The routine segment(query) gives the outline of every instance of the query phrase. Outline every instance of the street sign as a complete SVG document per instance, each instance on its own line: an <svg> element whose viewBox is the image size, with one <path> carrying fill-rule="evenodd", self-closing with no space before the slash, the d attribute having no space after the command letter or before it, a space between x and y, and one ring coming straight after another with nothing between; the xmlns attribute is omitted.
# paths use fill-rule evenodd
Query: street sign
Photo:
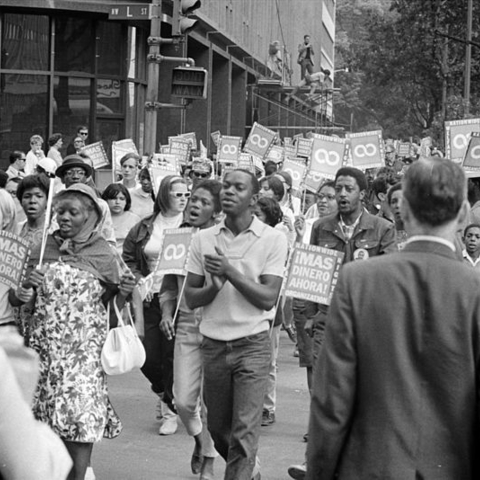
<svg viewBox="0 0 480 480"><path fill-rule="evenodd" d="M152 18L152 4L133 4L129 5L121 4L119 5L111 5L109 13L109 20L148 20Z"/></svg>

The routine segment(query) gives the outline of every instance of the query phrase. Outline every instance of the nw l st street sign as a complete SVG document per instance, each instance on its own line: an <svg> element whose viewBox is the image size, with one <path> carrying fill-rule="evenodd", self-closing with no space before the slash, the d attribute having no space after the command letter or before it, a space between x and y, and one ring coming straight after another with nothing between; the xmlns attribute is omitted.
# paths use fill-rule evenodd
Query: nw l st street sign
<svg viewBox="0 0 480 480"><path fill-rule="evenodd" d="M122 4L120 5L111 5L109 13L109 20L148 20L152 18L152 4L134 4L128 5Z"/></svg>

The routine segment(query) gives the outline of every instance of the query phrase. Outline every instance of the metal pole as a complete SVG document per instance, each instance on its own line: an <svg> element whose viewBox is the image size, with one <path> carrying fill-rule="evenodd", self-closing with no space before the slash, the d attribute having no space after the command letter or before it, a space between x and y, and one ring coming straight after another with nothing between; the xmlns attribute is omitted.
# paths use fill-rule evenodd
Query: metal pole
<svg viewBox="0 0 480 480"><path fill-rule="evenodd" d="M156 150L157 117L158 113L156 109L145 109L144 151L143 154L154 154ZM150 102L153 104L158 101L159 76L160 68L160 63L148 61L147 80L146 102ZM153 15L151 22L150 37L160 37L161 31L161 6L162 0L152 0L152 9ZM149 48L149 55L160 55L160 44L151 44Z"/></svg>
<svg viewBox="0 0 480 480"><path fill-rule="evenodd" d="M467 13L467 38L465 62L464 96L465 110L465 115L468 115L470 110L470 88L471 66L471 54L472 44L470 43L472 40L472 30L473 8L473 0L468 0Z"/></svg>

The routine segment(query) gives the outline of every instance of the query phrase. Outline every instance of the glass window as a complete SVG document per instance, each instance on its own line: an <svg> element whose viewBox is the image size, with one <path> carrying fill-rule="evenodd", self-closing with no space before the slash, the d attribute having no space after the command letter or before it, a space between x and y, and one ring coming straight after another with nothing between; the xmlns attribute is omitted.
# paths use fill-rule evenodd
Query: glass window
<svg viewBox="0 0 480 480"><path fill-rule="evenodd" d="M14 14L3 14L2 35L1 68L5 69L26 70L39 70L46 71L49 67L48 61L49 55L49 20L47 16L22 15Z"/></svg>
<svg viewBox="0 0 480 480"><path fill-rule="evenodd" d="M122 53L125 35L124 27L121 23L109 22L99 22L97 31L98 47L98 54L97 65L98 73L102 75L122 75L123 71L124 57Z"/></svg>
<svg viewBox="0 0 480 480"><path fill-rule="evenodd" d="M46 140L48 121L48 77L37 75L4 74L0 76L0 153L3 167L7 167L9 152L18 148L26 152L29 150L29 139L34 134L39 134Z"/></svg>
<svg viewBox="0 0 480 480"><path fill-rule="evenodd" d="M96 110L97 114L103 115L114 114L119 114L123 113L123 93L125 82L118 80L97 78L97 92L96 99L97 97Z"/></svg>
<svg viewBox="0 0 480 480"><path fill-rule="evenodd" d="M78 18L66 17L57 17L55 21L55 71L64 72L81 72L92 73L94 64L94 50L95 40L93 24L92 20Z"/></svg>
<svg viewBox="0 0 480 480"><path fill-rule="evenodd" d="M53 132L58 132L64 134L64 145L66 146L75 134L78 125L89 125L89 121L91 109L91 79L62 76L55 76L54 81ZM94 141L90 137L89 142Z"/></svg>
<svg viewBox="0 0 480 480"><path fill-rule="evenodd" d="M111 160L111 149L112 141L116 141L124 138L123 120L108 119L97 119L96 124L96 128L95 135L97 139L101 139L104 147L107 153L108 158Z"/></svg>

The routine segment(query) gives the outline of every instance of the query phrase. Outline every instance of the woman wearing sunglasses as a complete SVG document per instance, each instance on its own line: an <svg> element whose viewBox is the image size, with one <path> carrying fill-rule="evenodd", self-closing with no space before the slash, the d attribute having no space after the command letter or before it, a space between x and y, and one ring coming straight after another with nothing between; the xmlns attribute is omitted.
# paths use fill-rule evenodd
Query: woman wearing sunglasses
<svg viewBox="0 0 480 480"><path fill-rule="evenodd" d="M124 242L123 249L123 258L135 276L137 281L147 276L154 270L162 244L164 234L167 229L178 228L183 222L183 213L187 205L190 194L185 181L182 177L175 175L169 175L162 179L154 205L154 213L144 218L131 229ZM146 361L141 370L151 384L152 391L159 396L157 419L162 419L159 431L159 435L167 435L175 433L177 426L177 417L172 403L173 397L173 357L174 339L169 340L160 330L161 314L158 291L152 294L144 303L145 338ZM156 285L161 286L161 278L156 278Z"/></svg>

